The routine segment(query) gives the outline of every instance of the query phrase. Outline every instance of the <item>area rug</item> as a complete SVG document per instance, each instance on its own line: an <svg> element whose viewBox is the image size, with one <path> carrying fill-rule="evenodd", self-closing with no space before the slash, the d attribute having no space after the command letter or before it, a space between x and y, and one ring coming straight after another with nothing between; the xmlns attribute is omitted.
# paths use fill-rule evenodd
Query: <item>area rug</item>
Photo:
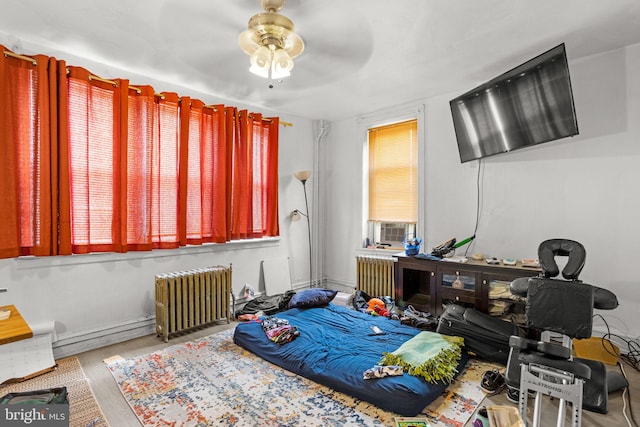
<svg viewBox="0 0 640 427"><path fill-rule="evenodd" d="M69 427L109 427L106 419L94 396L93 391L77 357L73 356L56 361L57 369L22 382L0 386L0 396L15 392L33 391L63 386L67 388L69 404Z"/></svg>
<svg viewBox="0 0 640 427"><path fill-rule="evenodd" d="M189 343L173 345L161 351L134 358L111 362L108 367L128 403L144 426L226 426L243 427L266 426L292 427L307 426L393 426L396 414L382 410L364 401L348 396L289 372L263 360L233 343L233 328ZM432 427L463 427L485 396L479 386L482 372L495 366L471 359L465 370L454 383L419 416L427 418Z"/></svg>

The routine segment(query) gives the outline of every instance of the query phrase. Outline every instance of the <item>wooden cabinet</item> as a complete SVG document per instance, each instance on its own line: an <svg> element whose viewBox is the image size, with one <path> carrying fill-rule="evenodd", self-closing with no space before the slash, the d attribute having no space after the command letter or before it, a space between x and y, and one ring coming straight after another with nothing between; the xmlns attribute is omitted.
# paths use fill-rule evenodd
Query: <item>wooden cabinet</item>
<svg viewBox="0 0 640 427"><path fill-rule="evenodd" d="M483 312L498 316L508 315L523 316L525 301L510 294L509 287L510 282L519 277L536 276L540 274L540 269L524 267L518 262L515 266L493 265L470 259L465 263L457 263L445 261L438 261L398 255L396 278L396 303L403 307L411 305L422 311L428 311L435 315L440 315L445 304L453 302L478 309Z"/></svg>
<svg viewBox="0 0 640 427"><path fill-rule="evenodd" d="M399 255L396 269L395 294L396 304L402 307L406 307L410 305L421 311L435 314L436 302L436 279L437 265L418 258L401 255Z"/></svg>

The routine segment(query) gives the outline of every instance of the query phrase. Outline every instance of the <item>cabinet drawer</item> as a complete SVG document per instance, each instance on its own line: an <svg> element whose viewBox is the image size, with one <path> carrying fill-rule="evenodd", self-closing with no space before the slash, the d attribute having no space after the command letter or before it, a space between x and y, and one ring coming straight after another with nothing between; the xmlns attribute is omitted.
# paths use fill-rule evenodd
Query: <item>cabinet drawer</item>
<svg viewBox="0 0 640 427"><path fill-rule="evenodd" d="M443 287L442 291L441 298L443 302L451 301L456 302L463 302L472 304L476 304L476 295L475 291L469 291L454 289L444 289Z"/></svg>

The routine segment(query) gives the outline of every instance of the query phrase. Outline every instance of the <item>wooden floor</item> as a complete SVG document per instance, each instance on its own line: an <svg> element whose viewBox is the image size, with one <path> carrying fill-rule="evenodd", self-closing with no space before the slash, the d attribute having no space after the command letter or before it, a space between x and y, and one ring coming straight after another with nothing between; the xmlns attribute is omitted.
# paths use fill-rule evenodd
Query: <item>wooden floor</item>
<svg viewBox="0 0 640 427"><path fill-rule="evenodd" d="M90 382L95 395L111 427L133 427L141 425L120 392L111 374L102 360L117 355L126 358L142 355L165 348L171 345L200 338L226 329L235 327L235 323L221 323L208 328L170 339L169 343L165 343L159 338L154 335L143 337L126 342L90 351L78 355L82 366ZM586 411L582 412L582 426L587 427L640 426L629 424L623 415L623 402L622 391L609 394L609 413L605 415ZM631 385L630 392L635 418L640 423L640 373L629 366L623 365ZM541 426L554 426L556 411L554 403L545 397L543 407L543 415ZM486 399L481 405L504 405L517 406L506 399L506 392ZM627 394L627 400L626 413L629 418L629 407ZM472 427L473 418L464 426ZM528 406L533 407L533 400ZM616 366L610 368L620 370Z"/></svg>

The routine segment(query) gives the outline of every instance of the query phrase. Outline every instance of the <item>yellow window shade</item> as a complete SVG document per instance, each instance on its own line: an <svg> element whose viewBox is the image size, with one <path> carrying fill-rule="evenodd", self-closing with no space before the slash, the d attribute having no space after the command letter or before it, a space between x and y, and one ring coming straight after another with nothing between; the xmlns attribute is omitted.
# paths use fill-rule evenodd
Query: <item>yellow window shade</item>
<svg viewBox="0 0 640 427"><path fill-rule="evenodd" d="M369 147L369 221L408 223L417 223L417 213L417 120L412 120L369 129L368 137Z"/></svg>

